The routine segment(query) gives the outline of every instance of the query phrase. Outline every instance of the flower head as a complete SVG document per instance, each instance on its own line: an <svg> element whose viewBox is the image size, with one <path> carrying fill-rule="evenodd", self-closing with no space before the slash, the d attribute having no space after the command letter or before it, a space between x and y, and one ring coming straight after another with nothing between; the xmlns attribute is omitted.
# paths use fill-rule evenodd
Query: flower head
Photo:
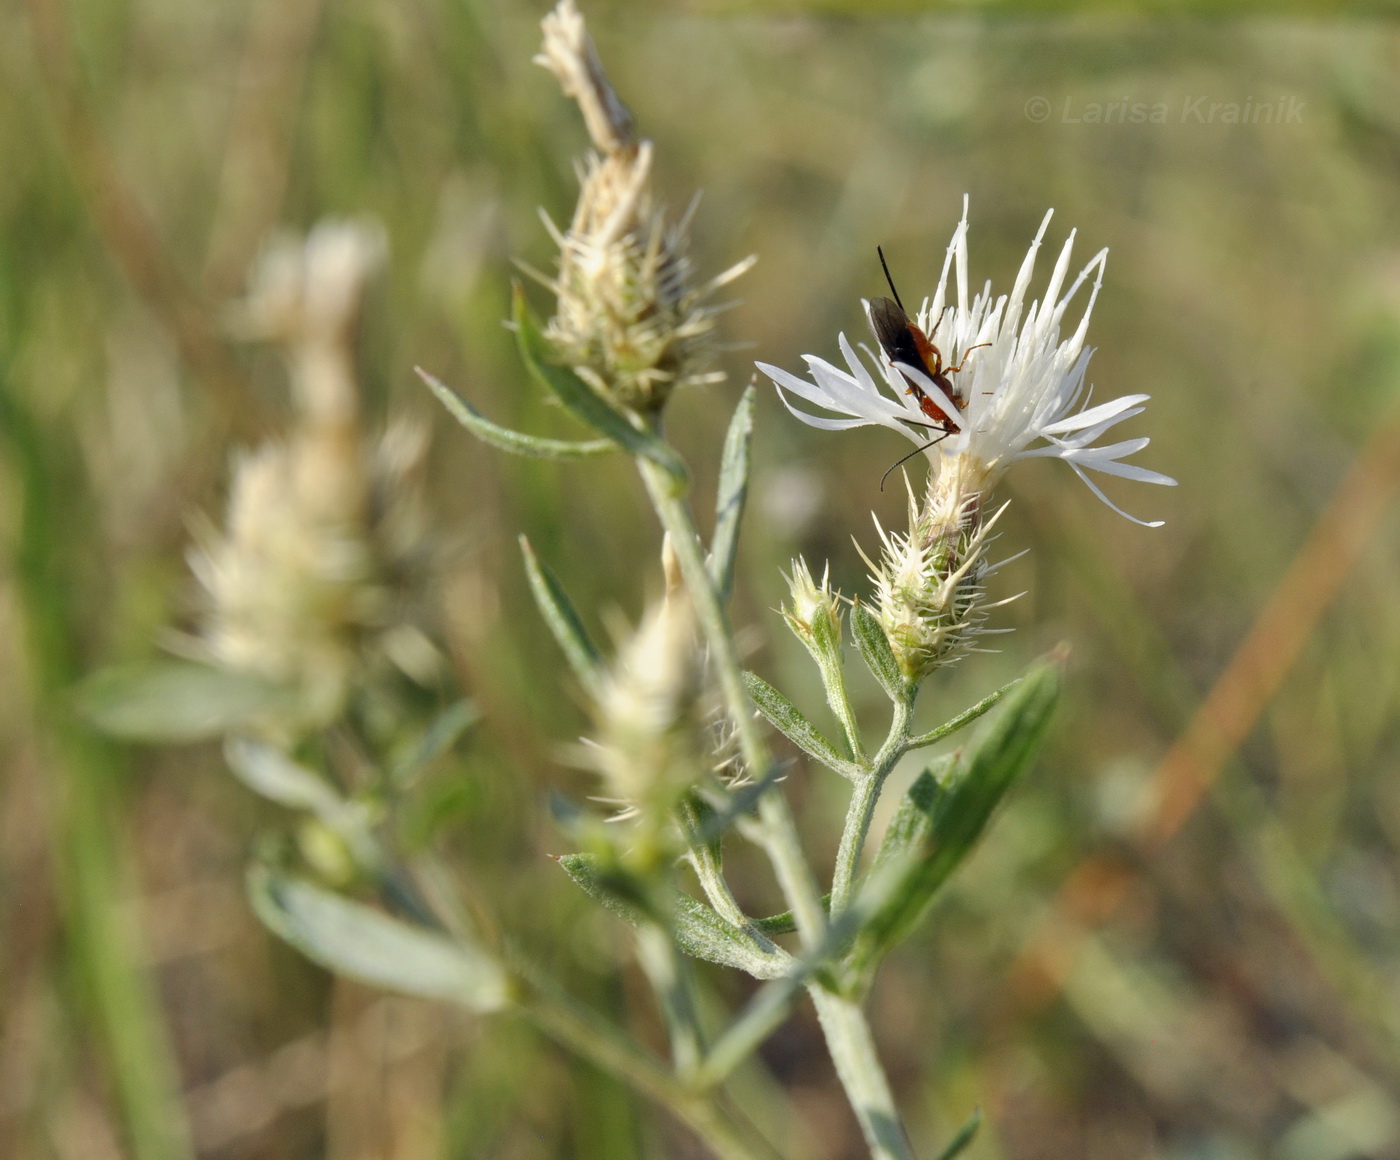
<svg viewBox="0 0 1400 1160"><path fill-rule="evenodd" d="M633 119L609 82L573 0L562 0L543 21L544 42L536 61L554 73L566 95L578 102L595 148L580 169L581 190L573 218L566 232L545 221L560 249L558 276L543 279L556 293L557 307L546 333L571 368L601 394L628 409L643 412L659 410L677 385L718 381L723 375L709 371L710 340L716 310L704 303L713 290L745 271L752 260L740 263L707 283L696 285L687 251L688 214L672 225L653 199L651 181L652 144L636 136Z"/></svg>
<svg viewBox="0 0 1400 1160"><path fill-rule="evenodd" d="M331 222L318 224L304 240L280 236L268 247L254 272L249 294L233 316L243 335L276 341L287 355L295 418L287 435L237 457L224 527L206 528L190 562L207 595L198 654L219 667L259 676L296 692L295 705L268 728L292 738L330 723L343 711L352 690L383 670L382 660L426 685L436 679L442 659L415 620L426 591L427 538L418 485L427 449L424 431L400 422L376 439L366 438L359 422L360 388L353 355L354 332L367 283L386 255L382 229L369 223Z"/></svg>
<svg viewBox="0 0 1400 1160"><path fill-rule="evenodd" d="M1113 426L1140 413L1149 396L1138 393L1089 407L1084 380L1092 350L1084 344L1108 252L1100 251L1068 285L1074 233L1066 240L1042 297L1026 304L1036 258L1052 214L1047 213L1008 294L993 298L989 282L973 296L969 290L966 200L963 216L948 248L936 292L913 320L939 354L941 370L871 354L878 377L844 337L838 337L847 370L814 356L806 356L812 382L765 363L757 366L774 382L790 411L809 425L835 431L873 424L889 427L924 446L935 464L952 455L980 477L978 491L990 488L1014 461L1035 457L1063 458L1103 502L1121 512L1086 474L1086 469L1148 483L1175 484L1168 476L1123 461L1150 443L1146 436L1101 446L1096 443ZM1068 310L1087 285L1087 301L1071 334L1060 338ZM835 415L817 416L793 406L786 391ZM949 271L955 276L950 302Z"/></svg>

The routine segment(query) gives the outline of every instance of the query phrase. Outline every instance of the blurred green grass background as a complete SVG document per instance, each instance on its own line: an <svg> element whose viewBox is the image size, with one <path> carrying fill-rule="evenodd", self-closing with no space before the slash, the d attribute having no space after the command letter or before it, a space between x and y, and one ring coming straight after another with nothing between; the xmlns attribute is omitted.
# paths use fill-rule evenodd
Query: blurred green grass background
<svg viewBox="0 0 1400 1160"><path fill-rule="evenodd" d="M704 189L693 233L702 273L759 254L724 322L730 384L676 399L669 425L707 495L725 422L755 356L797 370L801 352L834 357L837 331L865 337L858 297L882 292L875 247L883 244L907 301L931 291L965 192L971 199L973 276L1005 289L1045 208L1056 207L1050 251L1076 226L1080 256L1112 250L1090 337L1100 391L1154 396L1130 433L1154 438L1142 462L1181 479L1175 491L1109 486L1116 501L1167 526L1150 532L1119 519L1054 462L1030 463L1009 478L1003 554L1030 551L995 578L1010 635L930 688L926 700L953 713L1063 639L1075 650L1055 741L931 922L882 972L872 1018L925 1155L980 1102L989 1116L970 1157L1340 1160L1400 1157L1400 522L1388 510L1240 752L1194 817L1150 858L1131 845L1134 801L1270 595L1360 448L1395 415L1400 372L1400 32L1387 22L1005 9L858 17L854 7L647 6L616 1L584 9L608 70L658 149L657 180L677 211ZM287 822L234 785L214 748L118 750L86 734L69 712L71 686L98 666L151 656L163 625L190 623L189 520L220 511L230 451L276 428L286 402L275 356L227 343L219 319L269 228L365 213L388 228L393 262L368 311L362 364L374 414L416 412L435 425L432 500L453 561L442 587L459 677L486 717L420 820L476 889L519 911L525 941L554 946L580 993L657 1035L617 922L589 907L544 855L562 850L545 808L548 791L591 792L560 754L587 722L525 591L514 538L524 530L596 621L640 610L659 537L624 463L545 466L485 450L438 413L411 368L429 367L503 424L558 434L570 427L528 390L503 319L514 258L548 270L553 257L536 209L567 219L584 131L549 75L530 64L542 8L487 0L258 0L237 4L28 0L6 6L0 49L0 648L0 908L0 1155L22 1160L613 1158L697 1155L694 1144L605 1080L509 1022L474 1022L328 980L260 929L242 901L241 870L256 831ZM802 428L763 392L735 620L755 641L750 663L815 709L820 696L775 613L787 561L799 551L860 593L872 510L897 525L904 499L876 485L904 444L879 431L839 437ZM806 1014L772 1042L743 1086L795 1160L859 1156L859 1137ZM1076 949L1061 990L1036 999L1011 967L1034 932L1069 930L1050 902L1076 867L1108 851L1135 871L1122 906ZM788 782L805 825L830 859L842 789L799 770ZM1282 123L1204 121L1212 103L1283 110ZM1165 105L1165 123L1133 123L1132 103ZM734 1002L744 986L706 971L713 995ZM744 898L758 911L774 903L761 881Z"/></svg>

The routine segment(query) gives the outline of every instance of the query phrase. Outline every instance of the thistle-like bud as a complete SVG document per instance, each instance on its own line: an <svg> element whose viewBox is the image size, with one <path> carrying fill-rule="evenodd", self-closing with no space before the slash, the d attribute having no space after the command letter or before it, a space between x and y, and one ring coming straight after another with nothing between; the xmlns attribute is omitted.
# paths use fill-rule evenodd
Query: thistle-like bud
<svg viewBox="0 0 1400 1160"><path fill-rule="evenodd" d="M558 276L550 283L557 296L556 312L546 332L567 364L599 393L628 409L646 414L660 409L676 385L717 381L724 376L708 371L714 309L702 304L712 291L742 273L753 261L745 260L703 286L694 286L687 250L688 215L671 225L653 201L651 185L652 144L637 138L632 117L608 81L574 0L563 0L543 21L543 51L534 59L557 77L565 94L578 103L596 150L587 157L580 170L581 191L571 225L563 233L547 222L560 250Z"/></svg>
<svg viewBox="0 0 1400 1160"><path fill-rule="evenodd" d="M374 651L388 656L420 680L427 672L432 645L402 614L401 585L422 545L413 484L426 442L404 427L394 428L376 444L362 437L352 341L366 283L385 255L383 237L377 227L340 222L318 226L302 243L281 237L268 248L254 273L248 297L234 315L241 333L278 342L287 354L296 418L289 436L244 455L236 462L224 530L207 533L190 563L209 595L201 646L213 663L266 678L296 692L296 712L275 726L289 735L327 724L342 711L349 691Z"/></svg>
<svg viewBox="0 0 1400 1160"><path fill-rule="evenodd" d="M791 603L780 609L789 627L820 665L835 659L839 663L842 632L842 612L839 594L832 591L829 582L829 565L819 585L813 578L805 560L800 557L792 561L791 574L784 574L789 586Z"/></svg>
<svg viewBox="0 0 1400 1160"><path fill-rule="evenodd" d="M913 682L966 653L980 632L988 609L982 582L989 570L984 558L988 535L1005 506L985 519L983 509L985 480L976 463L960 455L936 461L930 471L926 494L921 504L909 491L909 532L887 532L877 524L883 549L880 565L871 564L877 618L885 631L903 675Z"/></svg>
<svg viewBox="0 0 1400 1160"><path fill-rule="evenodd" d="M702 654L699 649L693 608L679 576L679 570L668 540L662 554L667 576L667 593L649 609L635 633L620 648L597 701L598 738L594 747L595 763L607 782L612 799L647 818L660 821L682 792L697 781L704 766L700 744L704 726Z"/></svg>

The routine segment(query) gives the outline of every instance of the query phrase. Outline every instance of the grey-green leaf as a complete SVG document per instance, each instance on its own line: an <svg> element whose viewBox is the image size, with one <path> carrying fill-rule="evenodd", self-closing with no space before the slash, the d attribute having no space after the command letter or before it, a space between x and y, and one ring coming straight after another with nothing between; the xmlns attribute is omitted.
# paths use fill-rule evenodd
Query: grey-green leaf
<svg viewBox="0 0 1400 1160"><path fill-rule="evenodd" d="M257 914L271 930L321 966L361 982L410 995L449 1001L476 1012L490 1012L504 1006L508 997L508 978L503 968L484 952L432 930L414 926L305 881L262 866L253 866L248 881L250 899Z"/></svg>
<svg viewBox="0 0 1400 1160"><path fill-rule="evenodd" d="M842 756L835 748L782 693L752 672L744 671L743 676L746 689L763 716L790 740L810 756L848 779L853 779L861 773L859 768Z"/></svg>
<svg viewBox="0 0 1400 1160"><path fill-rule="evenodd" d="M857 603L852 610L851 621L856 644L868 667L892 701L903 702L909 697L908 684L900 670L892 649L883 628L877 619L864 605Z"/></svg>
<svg viewBox="0 0 1400 1160"><path fill-rule="evenodd" d="M532 594L551 632L581 684L595 698L601 690L602 656L589 636L575 607L556 575L535 553L527 538L522 535L519 539Z"/></svg>
<svg viewBox="0 0 1400 1160"><path fill-rule="evenodd" d="M235 776L246 786L262 796L289 808L309 811L345 842L357 866L362 870L375 871L383 864L383 856L375 837L371 813L362 801L346 800L324 779L272 745L247 737L231 737L225 745L225 758Z"/></svg>
<svg viewBox="0 0 1400 1160"><path fill-rule="evenodd" d="M681 891L674 891L670 919L677 946L690 956L744 971L757 978L772 979L783 975L792 961L786 954L764 952L746 933L725 920L709 907ZM583 854L571 854L558 858L559 864L576 884L606 909L635 926L641 925L645 917L639 905L630 897L624 883L615 880L594 856Z"/></svg>
<svg viewBox="0 0 1400 1160"><path fill-rule="evenodd" d="M288 808L306 810L321 816L332 815L345 806L344 800L323 778L295 761L280 750L266 743L245 737L230 738L225 747L225 757L233 773L245 786L264 797Z"/></svg>
<svg viewBox="0 0 1400 1160"><path fill-rule="evenodd" d="M444 405L448 412L471 433L489 445L508 452L529 457L548 459L573 459L593 457L617 451L617 446L612 440L563 440L534 436L502 427L490 421L469 402L435 377L421 368L414 369Z"/></svg>
<svg viewBox="0 0 1400 1160"><path fill-rule="evenodd" d="M732 589L740 525L747 494L751 461L750 451L753 428L755 389L751 384L743 394L730 422L723 450L717 494L715 530L711 550L710 567L721 601L727 601Z"/></svg>
<svg viewBox="0 0 1400 1160"><path fill-rule="evenodd" d="M82 684L77 691L77 709L94 727L111 735L134 741L172 743L201 740L250 727L260 721L295 708L294 695L288 690L254 676L195 663L168 661L136 667L104 670Z"/></svg>
<svg viewBox="0 0 1400 1160"><path fill-rule="evenodd" d="M522 289L516 285L513 299L513 319L521 356L532 376L540 385L558 398L575 416L632 454L646 457L679 482L687 477L686 468L674 450L657 437L641 430L622 412L601 396L571 370L551 362L549 348L525 299Z"/></svg>
<svg viewBox="0 0 1400 1160"><path fill-rule="evenodd" d="M945 882L976 845L998 803L1036 755L1058 697L1058 668L1049 664L1031 671L1004 700L1002 710L980 731L966 751L956 756L939 779L932 771L917 779L898 810L887 850L882 846L875 867L899 860L905 862L903 880L886 905L877 908L862 929L850 958L857 972L867 972L915 925Z"/></svg>

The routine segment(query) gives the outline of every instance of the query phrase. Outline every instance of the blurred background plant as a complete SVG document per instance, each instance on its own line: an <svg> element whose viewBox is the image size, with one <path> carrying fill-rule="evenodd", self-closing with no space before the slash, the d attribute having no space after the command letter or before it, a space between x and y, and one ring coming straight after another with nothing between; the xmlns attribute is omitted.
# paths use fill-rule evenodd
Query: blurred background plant
<svg viewBox="0 0 1400 1160"><path fill-rule="evenodd" d="M1400 38L1388 24L1031 14L1021 9L854 20L843 10L655 10L611 4L589 14L609 69L668 156L653 178L673 207L706 189L691 248L703 271L761 252L725 325L730 386L679 393L668 426L710 494L713 457L752 355L783 364L863 329L856 298L883 292L873 248L882 243L910 297L931 284L965 191L977 207L978 270L1007 281L1046 205L1113 254L1091 336L1102 389L1152 393L1155 464L1188 483L1153 504L1168 526L1150 534L1121 522L1048 464L1010 478L1002 542L1032 551L996 577L1017 635L941 677L943 703L969 704L1061 638L1075 646L1053 745L928 926L892 956L872 997L872 1017L914 1139L929 1152L980 1101L988 1120L969 1156L1378 1157L1400 1154L1397 719L1396 485L1400 294L1396 157ZM254 3L239 9L30 1L0 48L7 178L0 186L0 376L8 695L1 700L4 1015L0 1031L0 1155L73 1157L650 1156L693 1146L590 1067L559 1055L522 1024L457 1018L327 977L267 935L248 913L241 880L251 834L280 817L225 776L217 746L116 750L73 720L72 688L96 668L150 662L160 626L202 617L185 559L188 520L226 508L230 454L290 425L276 349L235 342L225 311L273 225L373 214L390 240L386 277L371 289L360 348L366 432L405 412L444 424L410 367L428 365L510 427L569 432L523 381L505 316L511 259L548 269L551 248L534 208L566 218L582 132L550 79L529 65L540 13L510 6ZM484 452L451 427L428 454L425 499L450 541L437 572L448 660L483 719L433 770L406 836L445 852L525 917L525 935L567 929L579 991L659 1040L634 969L614 973L627 930L592 907L545 856L561 843L539 806L550 791L593 792L554 746L588 727L570 681L545 683L519 659L553 655L515 554L521 528L589 609L621 594L634 624L649 593L627 564L657 549L627 465L530 463ZM877 431L838 438L802 429L760 394L751 505L732 617L773 642L752 664L819 702L800 647L775 629L790 558L830 559L836 587L858 590L865 569L849 542L872 506L897 525L904 499L875 485L903 444ZM853 1156L860 1140L809 1018L799 1017L763 1049L766 1068L793 1096L792 1156ZM845 803L828 779L789 777L803 825L835 837ZM1245 101L1293 110L1286 122L1196 120ZM1168 108L1161 124L1104 112L1134 101ZM747 994L739 980L703 976L730 1003ZM856 691L858 714L879 712L874 681Z"/></svg>

